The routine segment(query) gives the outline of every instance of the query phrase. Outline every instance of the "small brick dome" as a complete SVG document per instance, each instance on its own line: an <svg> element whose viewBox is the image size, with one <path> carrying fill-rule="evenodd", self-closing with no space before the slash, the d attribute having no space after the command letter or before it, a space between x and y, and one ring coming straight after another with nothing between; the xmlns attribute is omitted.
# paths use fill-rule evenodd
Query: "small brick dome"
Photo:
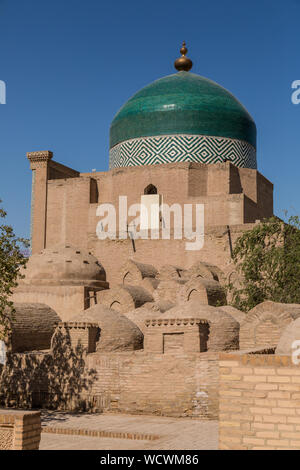
<svg viewBox="0 0 300 470"><path fill-rule="evenodd" d="M296 304L287 304L270 301L266 301L257 305L247 313L245 320L241 323L240 330L240 345L241 349L264 349L277 347L280 338L284 329L295 320L300 317L300 305Z"/></svg>
<svg viewBox="0 0 300 470"><path fill-rule="evenodd" d="M6 342L10 351L14 353L19 353L24 352L50 349L51 342L51 338L54 332L56 323L60 322L60 318L55 311L45 304L37 303L14 303L15 313L14 317L11 322L11 328Z"/></svg>
<svg viewBox="0 0 300 470"><path fill-rule="evenodd" d="M143 335L139 328L131 321L122 314L107 307L101 304L98 304L86 310L70 319L71 322L85 322L98 323L100 330L100 339L96 348L97 352L126 351L141 349L143 348Z"/></svg>
<svg viewBox="0 0 300 470"><path fill-rule="evenodd" d="M274 354L281 355L291 355L295 349L295 345L293 349L293 346L294 341L299 341L300 337L300 317L292 322L288 325L286 327L283 331L278 343L277 347Z"/></svg>
<svg viewBox="0 0 300 470"><path fill-rule="evenodd" d="M90 252L67 245L61 245L56 247L42 250L41 252L33 255L29 258L26 269L22 270L26 278L21 282L27 284L38 284L38 285L59 283L61 285L65 285L85 283L98 285L100 281L106 281L106 274L104 269L98 260Z"/></svg>

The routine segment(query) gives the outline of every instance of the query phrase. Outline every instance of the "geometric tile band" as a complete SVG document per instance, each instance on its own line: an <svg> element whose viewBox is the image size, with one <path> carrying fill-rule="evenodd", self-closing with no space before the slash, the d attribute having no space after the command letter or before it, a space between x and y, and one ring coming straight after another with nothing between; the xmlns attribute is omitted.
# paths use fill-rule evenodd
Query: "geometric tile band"
<svg viewBox="0 0 300 470"><path fill-rule="evenodd" d="M257 168L255 148L247 142L235 139L197 135L185 135L171 135L163 136L145 137L128 140L116 145L110 149L109 160L109 165L110 169L121 167L149 165L164 163L179 162L197 162L208 164L222 162L229 159L235 166L255 169Z"/></svg>

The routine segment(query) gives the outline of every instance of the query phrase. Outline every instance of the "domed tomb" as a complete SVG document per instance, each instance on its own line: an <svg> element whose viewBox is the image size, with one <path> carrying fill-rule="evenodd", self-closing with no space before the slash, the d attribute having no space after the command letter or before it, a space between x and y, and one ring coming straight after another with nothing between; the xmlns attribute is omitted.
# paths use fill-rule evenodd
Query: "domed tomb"
<svg viewBox="0 0 300 470"><path fill-rule="evenodd" d="M60 245L52 248L45 249L38 253L31 256L28 261L26 268L21 272L26 276L21 282L21 284L48 285L60 283L58 285L74 285L83 284L97 287L106 285L106 274L104 269L97 259L90 252L76 248L70 245Z"/></svg>
<svg viewBox="0 0 300 470"><path fill-rule="evenodd" d="M71 318L69 323L76 322L83 322L95 324L98 323L100 330L100 338L96 348L96 352L125 351L137 350L143 348L143 335L139 328L134 323L118 312L100 304L94 306Z"/></svg>
<svg viewBox="0 0 300 470"><path fill-rule="evenodd" d="M239 323L229 314L219 308L191 301L181 305L174 307L157 317L146 320L146 329L144 330L145 340L145 350L155 352L200 352L213 351L234 350L239 348Z"/></svg>
<svg viewBox="0 0 300 470"><path fill-rule="evenodd" d="M66 321L83 310L88 308L97 302L96 297L98 291L109 289L109 284L106 280L106 274L104 269L96 257L89 252L69 245L57 245L52 248L48 248L32 255L29 259L25 269L21 269L24 278L19 280L18 285L14 290L12 297L13 302L43 303L54 309L57 313L62 321Z"/></svg>
<svg viewBox="0 0 300 470"><path fill-rule="evenodd" d="M266 301L257 305L246 314L245 319L241 324L240 329L240 348L245 350L250 349L271 349L276 348L281 337L283 330L291 323L295 320L300 317L300 305L296 304L287 304L270 301Z"/></svg>

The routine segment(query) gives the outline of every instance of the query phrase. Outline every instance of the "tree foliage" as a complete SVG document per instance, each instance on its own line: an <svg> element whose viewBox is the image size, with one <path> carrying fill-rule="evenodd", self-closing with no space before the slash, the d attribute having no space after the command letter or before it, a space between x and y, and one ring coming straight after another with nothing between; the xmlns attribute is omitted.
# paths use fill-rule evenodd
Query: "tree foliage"
<svg viewBox="0 0 300 470"><path fill-rule="evenodd" d="M19 277L21 277L20 269L26 265L27 259L22 250L22 248L26 249L29 245L27 240L17 237L16 236L11 226L5 224L4 220L7 214L0 206L0 234L0 339L6 335L7 331L10 326L10 322L13 318L15 312L13 304L10 300L13 288L17 287L17 281Z"/></svg>
<svg viewBox="0 0 300 470"><path fill-rule="evenodd" d="M246 312L261 302L268 300L285 303L300 303L300 221L298 216L291 216L287 224L275 217L258 224L251 230L244 233L237 241L233 253L233 259L236 265L238 276L240 280L240 286L229 285L228 289L232 299L231 303L237 308Z"/></svg>

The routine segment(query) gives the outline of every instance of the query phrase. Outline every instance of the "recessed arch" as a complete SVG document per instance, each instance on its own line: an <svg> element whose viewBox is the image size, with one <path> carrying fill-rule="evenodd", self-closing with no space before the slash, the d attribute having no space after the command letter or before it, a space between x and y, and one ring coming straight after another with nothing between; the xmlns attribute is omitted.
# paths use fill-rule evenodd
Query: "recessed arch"
<svg viewBox="0 0 300 470"><path fill-rule="evenodd" d="M156 186L152 185L154 184L149 184L144 190L144 194L146 195L157 194L157 190Z"/></svg>
<svg viewBox="0 0 300 470"><path fill-rule="evenodd" d="M117 301L113 301L109 307L111 309L115 310L119 312L121 311L121 306L120 302Z"/></svg>

